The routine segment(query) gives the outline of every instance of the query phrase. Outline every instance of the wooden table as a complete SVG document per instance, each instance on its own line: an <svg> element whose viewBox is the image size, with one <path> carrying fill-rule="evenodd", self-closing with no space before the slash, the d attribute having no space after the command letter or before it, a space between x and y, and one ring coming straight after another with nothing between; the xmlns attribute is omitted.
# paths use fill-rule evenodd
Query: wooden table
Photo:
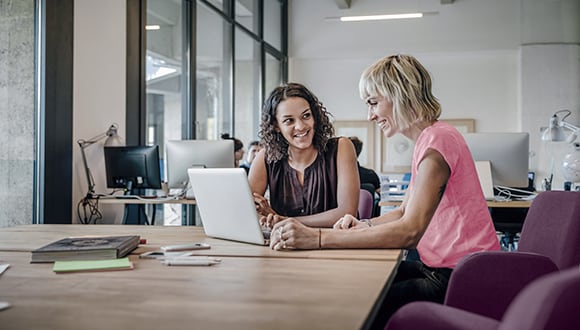
<svg viewBox="0 0 580 330"><path fill-rule="evenodd" d="M532 200L512 200L510 201L487 201L488 207L493 208L528 208L532 205ZM403 201L380 201L378 206L399 206Z"/></svg>
<svg viewBox="0 0 580 330"><path fill-rule="evenodd" d="M355 250L273 251L265 247L208 238L197 227L160 227L97 225L33 225L0 229L0 259L12 265L0 278L0 300L10 302L12 307L0 312L0 329L211 329L348 329L367 328L372 324L377 304L384 296L401 256L401 250ZM140 234L148 243L129 256L135 264L135 270L105 272L58 274L52 272L52 264L31 264L29 251L53 240L78 234L97 235ZM222 256L222 263L214 266L188 267L162 266L158 260L139 259L137 254L167 244L177 244L193 241L209 242L213 247L203 254Z"/></svg>
<svg viewBox="0 0 580 330"><path fill-rule="evenodd" d="M13 251L28 252L54 241L66 237L89 235L138 235L147 240L147 244L141 245L132 253L137 254L149 251L157 250L164 245L202 242L211 245L211 250L198 250L196 254L201 255L224 256L259 257L301 258L324 259L343 259L397 261L401 258L401 250L395 249L360 249L326 250L275 251L265 246L242 243L213 238L205 235L202 227L190 226L151 226L129 225L29 225L0 229L0 251Z"/></svg>

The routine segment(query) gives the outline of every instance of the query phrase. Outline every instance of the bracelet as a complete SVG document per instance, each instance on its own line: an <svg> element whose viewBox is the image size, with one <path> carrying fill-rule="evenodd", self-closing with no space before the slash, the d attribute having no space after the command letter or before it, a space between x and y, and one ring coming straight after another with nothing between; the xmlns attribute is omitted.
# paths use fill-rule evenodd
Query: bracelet
<svg viewBox="0 0 580 330"><path fill-rule="evenodd" d="M373 226L372 221L371 219L360 219L360 221L365 223L370 227L372 227Z"/></svg>
<svg viewBox="0 0 580 330"><path fill-rule="evenodd" d="M321 249L321 228L319 228L319 237L318 244L318 248Z"/></svg>

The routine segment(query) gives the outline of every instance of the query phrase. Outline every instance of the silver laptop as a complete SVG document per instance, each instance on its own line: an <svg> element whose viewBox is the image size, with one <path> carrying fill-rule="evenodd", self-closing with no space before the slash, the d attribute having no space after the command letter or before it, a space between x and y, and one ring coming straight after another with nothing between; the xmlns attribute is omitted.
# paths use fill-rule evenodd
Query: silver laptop
<svg viewBox="0 0 580 330"><path fill-rule="evenodd" d="M249 185L247 175L243 168L190 168L187 173L193 190L205 233L212 237L262 245L269 245L269 231L262 229Z"/></svg>
<svg viewBox="0 0 580 330"><path fill-rule="evenodd" d="M483 193L486 200L489 201L495 200L494 192L493 187L493 182L491 170L491 165L489 161L475 161L476 168L478 176Z"/></svg>

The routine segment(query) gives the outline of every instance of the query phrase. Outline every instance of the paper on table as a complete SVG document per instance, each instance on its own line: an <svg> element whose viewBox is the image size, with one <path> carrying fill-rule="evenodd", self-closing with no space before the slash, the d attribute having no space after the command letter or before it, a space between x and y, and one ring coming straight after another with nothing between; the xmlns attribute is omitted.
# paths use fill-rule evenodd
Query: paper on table
<svg viewBox="0 0 580 330"><path fill-rule="evenodd" d="M4 273L4 271L10 267L10 264L0 264L0 275Z"/></svg>
<svg viewBox="0 0 580 330"><path fill-rule="evenodd" d="M56 261L54 264L53 271L57 273L73 272L86 271L96 271L119 270L128 270L133 269L133 263L129 261L127 257L118 259L94 260L68 261Z"/></svg>

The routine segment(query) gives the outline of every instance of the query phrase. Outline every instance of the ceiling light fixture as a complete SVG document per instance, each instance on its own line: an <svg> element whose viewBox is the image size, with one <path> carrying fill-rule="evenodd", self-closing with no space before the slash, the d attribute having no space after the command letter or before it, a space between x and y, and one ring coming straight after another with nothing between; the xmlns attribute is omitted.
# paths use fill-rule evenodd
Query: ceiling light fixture
<svg viewBox="0 0 580 330"><path fill-rule="evenodd" d="M145 28L147 30L158 30L160 29L160 25L146 25Z"/></svg>
<svg viewBox="0 0 580 330"><path fill-rule="evenodd" d="M404 14L395 14L377 15L355 16L346 16L340 17L340 21L360 21L379 20L400 19L415 18L419 18L423 17L423 13L408 13Z"/></svg>
<svg viewBox="0 0 580 330"><path fill-rule="evenodd" d="M326 20L337 20L345 22L363 21L382 20L402 19L421 18L428 15L435 15L439 12L416 12L414 13L388 14L374 15L347 16L335 17L327 17Z"/></svg>

